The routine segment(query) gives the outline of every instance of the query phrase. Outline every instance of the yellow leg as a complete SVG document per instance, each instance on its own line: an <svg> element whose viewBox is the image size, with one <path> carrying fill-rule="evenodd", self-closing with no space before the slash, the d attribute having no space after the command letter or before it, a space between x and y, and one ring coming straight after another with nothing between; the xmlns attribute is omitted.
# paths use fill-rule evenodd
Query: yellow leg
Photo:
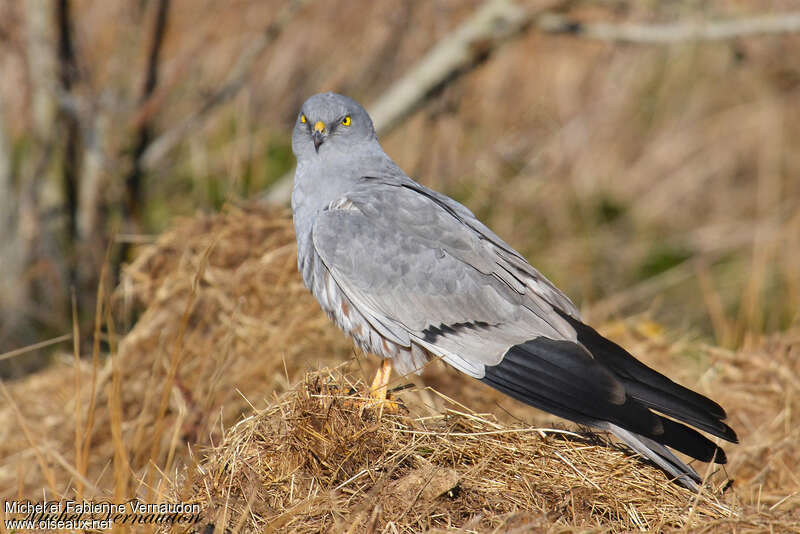
<svg viewBox="0 0 800 534"><path fill-rule="evenodd" d="M381 366L374 379L370 391L370 397L376 400L376 403L379 407L379 416L383 414L384 408L390 413L394 413L398 411L398 407L397 403L387 399L388 385L392 369L392 360L387 358L383 360Z"/></svg>
<svg viewBox="0 0 800 534"><path fill-rule="evenodd" d="M387 397L388 384L392 370L392 360L387 358L382 361L381 366L374 379L370 391L370 396L375 399L381 401L385 401Z"/></svg>

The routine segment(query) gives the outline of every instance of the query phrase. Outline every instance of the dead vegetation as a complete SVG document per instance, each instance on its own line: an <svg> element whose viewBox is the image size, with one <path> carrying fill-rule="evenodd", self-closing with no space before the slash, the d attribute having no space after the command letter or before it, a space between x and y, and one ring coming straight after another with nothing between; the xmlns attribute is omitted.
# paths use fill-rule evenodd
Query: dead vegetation
<svg viewBox="0 0 800 534"><path fill-rule="evenodd" d="M727 447L730 461L725 470L710 471L709 483L699 499L667 481L663 473L600 438L558 430L543 433L532 429L553 427L555 418L530 410L437 363L427 369L421 380L396 376L393 385L416 384L398 394L408 411L379 418L358 399L376 362L353 358L351 344L333 327L304 288L296 272L293 230L287 212L231 206L218 215L188 218L141 251L113 297L114 317L137 317L134 327L96 367L69 355L48 370L4 387L7 399L0 411L7 424L0 429L0 488L3 498L81 497L122 501L135 495L148 502L202 502L205 521L223 531L341 532L496 531L531 528L549 531L595 531L796 532L800 523L799 431L794 421L799 413L800 335L790 332L740 352L707 347L686 339L667 339L640 319L609 325L608 332L649 363L724 404L742 444ZM348 367L318 372L312 370L344 363Z"/></svg>
<svg viewBox="0 0 800 534"><path fill-rule="evenodd" d="M561 430L538 431L527 427L501 425L491 416L466 412L456 406L434 415L379 415L368 399L352 392L365 391L364 383L351 384L340 372L326 371L308 376L296 389L235 425L194 472L195 482L186 496L203 500L212 523L234 525L242 518L249 531L280 529L290 532L424 532L436 527L486 531L511 525L596 526L606 524L622 530L638 529L659 530L733 516L734 511L706 492L696 502L690 493L664 481L664 474L606 443Z"/></svg>
<svg viewBox="0 0 800 534"><path fill-rule="evenodd" d="M435 362L419 377L394 377L407 412L378 418L358 400L377 363L362 357L321 312L297 276L294 237L288 211L230 204L219 214L170 219L261 193L292 166L288 136L299 104L311 93L333 88L370 106L479 6L481 1L297 2L242 0L230 3L184 1L120 3L72 2L78 75L64 106L80 115L86 135L76 215L91 249L74 254L60 237L68 201L61 174L63 149L42 152L37 131L69 141L51 122L38 123L37 89L52 87L37 80L35 39L55 36L25 14L46 3L0 2L0 94L0 185L9 229L0 240L8 268L0 274L0 345L15 350L46 337L80 340L43 371L0 386L0 494L4 498L142 499L147 502L189 501L202 503L206 531L361 532L473 531L626 532L639 530L699 532L800 532L800 381L800 149L800 36L789 34L656 46L602 42L578 34L552 35L534 24L468 74L446 85L381 140L388 153L413 177L462 201L579 302L588 318L646 362L725 405L742 443L726 446L730 464L709 473L709 483L699 499L668 482L662 473L595 435L532 431L561 424ZM744 7L740 2L518 2L530 8L548 8L582 24L668 24L700 20L732 20L797 8L789 1ZM139 221L116 238L131 252L118 286L102 293L94 310L95 274L125 199L132 155L144 164ZM155 91L139 102L158 8L170 4ZM72 312L66 264L78 258L90 273ZM132 151L130 140L145 126L153 133L151 145ZM0 359L26 365L32 358L5 354Z"/></svg>
<svg viewBox="0 0 800 534"><path fill-rule="evenodd" d="M675 331L695 328L729 349L790 326L800 302L800 240L800 149L800 59L797 33L741 37L712 42L683 41L659 46L598 40L584 33L552 34L533 23L468 73L451 80L381 140L387 151L412 177L463 202L577 300L591 304L591 317L599 321L647 311ZM90 339L96 280L107 244L121 231L110 269L132 259L127 244L165 231L174 216L216 209L230 199L259 196L291 168L290 133L299 105L314 92L337 89L370 107L402 80L423 57L477 11L483 0L317 2L274 0L207 1L200 10L195 0L162 0L146 2L0 2L0 204L5 231L0 237L5 269L0 270L0 354L71 331L70 286L76 284L82 340ZM796 15L797 2L666 2L517 0L524 10L549 10L585 29L593 24L664 26ZM54 79L58 34L49 6L71 6L73 56L62 66L70 87ZM0 361L1 376L22 376L35 360L30 356ZM63 119L39 120L40 100L59 111ZM164 5L168 4L166 32L157 31ZM77 169L67 160L68 144L77 150ZM155 71L159 77L152 93L143 86ZM472 50L481 57L492 48L480 42ZM66 135L62 122L79 121Z"/></svg>

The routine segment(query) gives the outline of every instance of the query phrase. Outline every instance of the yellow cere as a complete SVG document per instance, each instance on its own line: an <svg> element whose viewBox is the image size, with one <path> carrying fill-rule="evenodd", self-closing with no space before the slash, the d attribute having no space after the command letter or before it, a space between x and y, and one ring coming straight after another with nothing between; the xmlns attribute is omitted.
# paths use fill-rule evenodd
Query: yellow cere
<svg viewBox="0 0 800 534"><path fill-rule="evenodd" d="M305 124L307 121L307 119L305 115L303 114L301 114L300 119L301 123Z"/></svg>
<svg viewBox="0 0 800 534"><path fill-rule="evenodd" d="M325 130L325 126L323 122L321 121L317 121L314 125L313 130L319 132L324 132Z"/></svg>
<svg viewBox="0 0 800 534"><path fill-rule="evenodd" d="M341 124L345 126L350 126L351 122L351 118L348 114L348 116L346 116L342 119Z"/></svg>

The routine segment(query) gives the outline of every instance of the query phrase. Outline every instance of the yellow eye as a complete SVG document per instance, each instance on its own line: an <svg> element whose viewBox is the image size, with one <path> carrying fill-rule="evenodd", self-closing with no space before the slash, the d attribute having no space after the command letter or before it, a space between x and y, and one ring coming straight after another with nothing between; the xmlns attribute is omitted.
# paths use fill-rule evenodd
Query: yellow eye
<svg viewBox="0 0 800 534"><path fill-rule="evenodd" d="M300 122L304 124L307 123L307 119L305 115L303 114L301 114L300 118Z"/></svg>
<svg viewBox="0 0 800 534"><path fill-rule="evenodd" d="M341 124L344 126L350 126L351 122L351 118L348 114L348 116L346 116L342 119Z"/></svg>

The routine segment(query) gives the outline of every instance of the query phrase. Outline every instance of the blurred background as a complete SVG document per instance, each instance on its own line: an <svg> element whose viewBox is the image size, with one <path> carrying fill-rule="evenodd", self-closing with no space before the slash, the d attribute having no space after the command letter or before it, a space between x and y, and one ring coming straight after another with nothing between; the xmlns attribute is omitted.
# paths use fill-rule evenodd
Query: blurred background
<svg viewBox="0 0 800 534"><path fill-rule="evenodd" d="M121 269L179 217L218 210L227 203L280 202L294 162L289 138L299 106L310 95L327 89L350 95L371 110L376 103L386 104L399 84L418 89L381 128L383 147L410 176L461 201L572 297L592 322L640 314L653 326L733 349L797 324L800 299L800 52L800 1L630 1L620 0L484 2L475 0L385 1L144 0L105 2L82 0L0 0L0 356L0 377L17 377L46 363L49 347L19 355L20 346L92 334L101 270L108 271L106 292L115 285ZM442 58L462 57L435 72L426 86L415 69L438 49ZM442 47L464 35L465 27L477 32L462 49ZM480 26L474 16L488 5L501 14Z"/></svg>

